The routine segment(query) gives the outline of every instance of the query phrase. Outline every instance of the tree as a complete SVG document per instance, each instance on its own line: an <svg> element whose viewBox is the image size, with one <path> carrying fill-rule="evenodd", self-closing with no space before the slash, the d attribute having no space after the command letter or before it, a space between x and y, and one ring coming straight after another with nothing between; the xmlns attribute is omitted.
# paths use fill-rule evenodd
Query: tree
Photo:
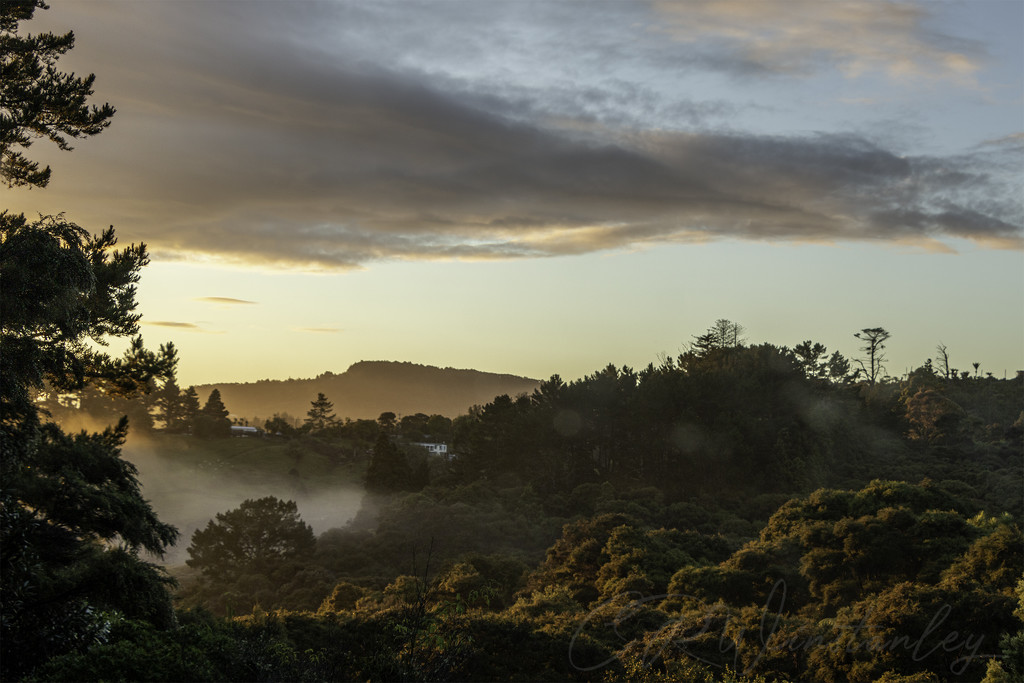
<svg viewBox="0 0 1024 683"><path fill-rule="evenodd" d="M828 373L829 377L833 382L842 383L853 381L854 377L851 374L851 364L847 358L836 350L829 358L828 363Z"/></svg>
<svg viewBox="0 0 1024 683"><path fill-rule="evenodd" d="M72 31L59 36L49 33L22 36L18 34L19 22L31 19L36 9L46 9L47 5L41 0L5 0L0 6L0 81L0 178L10 186L47 186L51 172L49 166L39 171L39 163L31 161L15 148L28 148L35 138L47 138L63 150L72 149L67 139L96 135L107 127L115 111L109 104L89 106L86 101L93 93L94 74L83 78L57 71L56 61L74 46L74 35Z"/></svg>
<svg viewBox="0 0 1024 683"><path fill-rule="evenodd" d="M201 413L215 419L227 419L230 413L226 408L222 400L219 390L215 388L211 392L206 403L203 407Z"/></svg>
<svg viewBox="0 0 1024 683"><path fill-rule="evenodd" d="M742 336L746 330L744 326L726 319L718 319L709 331L714 334L719 343L722 347L729 348L739 346L743 344L746 340Z"/></svg>
<svg viewBox="0 0 1024 683"><path fill-rule="evenodd" d="M382 430L377 439L366 475L366 488L374 492L391 492L405 490L410 486L412 477L411 469L405 455L391 440L386 432Z"/></svg>
<svg viewBox="0 0 1024 683"><path fill-rule="evenodd" d="M448 441L451 439L452 425L452 420L442 415L436 414L432 414L429 418L426 424L426 430L432 441Z"/></svg>
<svg viewBox="0 0 1024 683"><path fill-rule="evenodd" d="M184 409L181 390L178 386L176 380L172 377L166 381L160 389L155 392L154 399L154 405L156 409L155 417L163 423L165 431L169 433L177 433L184 430Z"/></svg>
<svg viewBox="0 0 1024 683"><path fill-rule="evenodd" d="M847 380L850 370L850 362L838 352L834 352L831 356L826 357L827 349L824 345L808 340L796 346L793 350L794 355L799 365L808 379L828 380L832 382L843 382Z"/></svg>
<svg viewBox="0 0 1024 683"><path fill-rule="evenodd" d="M427 425L429 420L429 416L423 413L416 413L416 414L404 416L399 421L398 428L399 432L404 439L408 441L420 442L425 440L428 432Z"/></svg>
<svg viewBox="0 0 1024 683"><path fill-rule="evenodd" d="M181 405L182 417L185 431L190 433L194 431L196 422L201 410L198 395L194 386L189 386L183 393L181 397Z"/></svg>
<svg viewBox="0 0 1024 683"><path fill-rule="evenodd" d="M283 501L271 496L258 499L247 499L238 508L217 515L205 528L194 533L188 551L188 566L198 569L207 577L222 581L231 580L244 573L268 574L287 561L304 558L312 554L316 541L311 527L302 521L295 501Z"/></svg>
<svg viewBox="0 0 1024 683"><path fill-rule="evenodd" d="M956 436L965 413L962 407L933 388L922 388L903 399L906 408L905 417L908 427L908 437L935 444L953 441Z"/></svg>
<svg viewBox="0 0 1024 683"><path fill-rule="evenodd" d="M316 401L311 402L311 407L304 422L308 426L311 431L319 431L330 427L336 424L337 420L336 416L333 412L333 405L323 393L318 393Z"/></svg>
<svg viewBox="0 0 1024 683"><path fill-rule="evenodd" d="M159 555L177 539L177 529L161 522L141 494L135 466L119 457L129 427L126 417L100 433L65 434L56 424L43 422L44 414L32 395L45 387L57 393L74 393L95 382L110 394L130 396L147 390L155 379L172 377L176 358L172 345L162 346L158 354L147 350L137 336L118 360L87 344L88 340L103 347L111 337L131 337L139 332L135 285L148 257L143 243L117 250L113 227L95 236L60 216L41 217L33 223L4 211L0 217L0 544L0 679L18 680L49 659L97 641L109 627L108 610L166 629L174 620L167 585L174 582L162 570L138 557L140 549ZM45 6L40 0L7 0L0 5L0 178L9 185L45 186L50 174L12 147L28 147L33 137L47 137L63 149L70 149L65 138L100 133L114 112L109 105L89 111L84 102L91 93L92 76L82 79L58 73L54 61L73 46L73 34L18 37L17 24Z"/></svg>
<svg viewBox="0 0 1024 683"><path fill-rule="evenodd" d="M796 346L793 350L797 360L806 377L810 379L823 379L827 373L827 363L824 357L827 349L824 345L807 340Z"/></svg>
<svg viewBox="0 0 1024 683"><path fill-rule="evenodd" d="M884 342L892 335L883 328L866 328L853 335L865 344L859 349L866 354L866 359L856 359L868 380L869 384L874 385L876 381L885 371L884 363L886 359L884 353L885 346Z"/></svg>
<svg viewBox="0 0 1024 683"><path fill-rule="evenodd" d="M394 412L387 411L380 414L378 418L378 423L380 427L384 432L391 433L396 429L397 423L396 419L397 417Z"/></svg>
<svg viewBox="0 0 1024 683"><path fill-rule="evenodd" d="M951 372L955 377L955 371L953 371L950 365L948 351L946 344L939 343L936 347L937 355L938 371L945 379L949 380L951 377Z"/></svg>
<svg viewBox="0 0 1024 683"><path fill-rule="evenodd" d="M296 430L289 421L279 414L275 414L272 418L265 421L264 426L265 432L269 435L279 435L287 437L293 436Z"/></svg>
<svg viewBox="0 0 1024 683"><path fill-rule="evenodd" d="M690 351L700 358L713 350L734 348L742 345L745 340L742 336L746 330L744 326L726 319L718 319L703 335L695 336Z"/></svg>
<svg viewBox="0 0 1024 683"><path fill-rule="evenodd" d="M201 411L196 417L195 432L197 436L209 438L221 438L230 436L231 421L228 419L229 413L222 400L218 389L213 389Z"/></svg>
<svg viewBox="0 0 1024 683"><path fill-rule="evenodd" d="M144 391L153 378L171 376L176 356L169 344L156 353L146 350L140 337L133 339L123 357L115 359L86 345L87 338L103 343L110 337L129 337L138 331L135 294L139 271L148 261L144 244L117 250L112 228L95 237L61 217L43 217L34 222L0 212L0 377L0 583L4 595L0 615L0 659L3 679L19 678L40 663L83 642L103 628L100 611L114 608L129 613L146 601L164 602L148 611L170 619L170 604L164 585L169 580L162 571L138 558L139 549L159 554L178 537L176 529L160 521L140 492L136 468L119 456L129 428L127 418L100 433L69 436L53 423L45 423L32 394L46 386L62 394L80 391L90 383L100 382L107 392L128 396ZM118 592L108 588L120 580L131 589ZM111 562L113 552L124 553L117 562Z"/></svg>

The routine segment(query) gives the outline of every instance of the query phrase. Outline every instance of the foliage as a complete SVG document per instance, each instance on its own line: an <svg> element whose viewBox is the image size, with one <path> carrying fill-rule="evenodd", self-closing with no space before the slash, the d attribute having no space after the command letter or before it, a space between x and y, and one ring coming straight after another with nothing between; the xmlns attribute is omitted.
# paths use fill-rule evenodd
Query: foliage
<svg viewBox="0 0 1024 683"><path fill-rule="evenodd" d="M231 435L231 423L228 417L229 413L222 400L218 389L213 389L203 407L195 419L195 432L196 436L207 438L225 438Z"/></svg>
<svg viewBox="0 0 1024 683"><path fill-rule="evenodd" d="M264 425L264 429L267 434L288 437L294 436L297 432L296 428L286 419L276 413L273 417L265 421Z"/></svg>
<svg viewBox="0 0 1024 683"><path fill-rule="evenodd" d="M179 629L133 628L112 619L108 631L81 629L76 653L50 660L57 677L139 677L147 647L153 654L153 677L244 680L694 680L720 681L875 680L884 681L1001 680L1019 673L1013 664L1024 640L1012 613L1024 564L1019 515L1019 408L1024 380L947 379L924 366L901 381L859 382L822 345L806 341L793 350L766 344L747 346L737 333L733 341L690 351L639 372L611 365L571 384L554 376L531 396L500 396L450 423L422 413L353 422L248 446L236 440L193 442L186 437L162 437L183 445L173 456L184 462L217 461L234 473L305 472L317 476L379 477L388 495L370 495L350 525L326 532L294 556L259 563L238 553L182 592L182 604L205 605L228 620L182 614ZM430 461L430 483L420 488L404 445L449 430L457 457ZM923 437L927 414L913 405L923 390L957 403L959 417L940 439ZM173 662L168 653L206 648L190 662ZM213 542L210 527L224 526L225 512L192 539ZM269 515L301 524L297 507ZM160 611L147 608L130 615L156 623ZM983 656L999 651L1007 658L986 666Z"/></svg>
<svg viewBox="0 0 1024 683"><path fill-rule="evenodd" d="M368 491L381 493L408 490L413 487L413 473L406 456L391 439L388 435L388 429L383 427L374 447L372 456L367 470L365 484Z"/></svg>
<svg viewBox="0 0 1024 683"><path fill-rule="evenodd" d="M837 471L856 442L848 433L853 427L845 415L859 411L839 389L819 386L820 378L809 379L790 351L769 345L752 346L713 346L699 353L691 351L658 367L652 365L638 373L629 368L610 367L568 385L555 375L529 397L499 397L459 424L456 441L463 475L466 480L510 471L545 492L569 490L593 480L655 485L669 497L728 491L804 491L825 483L827 473ZM763 475L759 479L748 476L751 471Z"/></svg>
<svg viewBox="0 0 1024 683"><path fill-rule="evenodd" d="M989 533L976 539L960 558L959 558L943 572L941 585L953 591L983 588L990 591L1013 595L1015 586L1021 575L1021 569L1024 565L1024 538L1019 527L1013 523L1001 523Z"/></svg>
<svg viewBox="0 0 1024 683"><path fill-rule="evenodd" d="M93 93L94 75L82 78L58 71L55 62L75 45L72 31L58 36L48 32L26 35L19 34L19 22L31 19L35 10L48 8L42 0L5 0L0 9L0 91L0 178L9 186L23 185L41 187L47 185L51 174L49 166L39 171L39 164L28 159L16 147L28 148L35 138L47 138L63 150L71 150L67 139L98 134L109 125L115 109L108 104L90 107L86 101Z"/></svg>
<svg viewBox="0 0 1024 683"><path fill-rule="evenodd" d="M333 405L323 393L318 393L316 400L312 402L305 421L305 426L312 431L320 431L332 427L336 422L336 417L333 412Z"/></svg>
<svg viewBox="0 0 1024 683"><path fill-rule="evenodd" d="M884 343L892 334L883 328L865 328L853 336L865 343L861 350L867 355L862 359L856 360L869 384L874 385L885 371L885 356L884 351L885 347Z"/></svg>
<svg viewBox="0 0 1024 683"><path fill-rule="evenodd" d="M197 419L201 411L198 397L195 388L191 386L184 390L178 386L176 377L172 375L152 394L151 407L155 412L154 417L162 423L165 432L171 434L183 434L192 433L197 425Z"/></svg>
<svg viewBox="0 0 1024 683"><path fill-rule="evenodd" d="M843 609L832 624L829 640L836 646L815 648L808 658L808 674L819 680L873 681L890 672L910 677L918 677L929 673L945 680L979 680L985 670L985 645L997 643L1000 634L1011 626L1012 600L1005 596L980 591L952 592L922 584L903 582Z"/></svg>
<svg viewBox="0 0 1024 683"><path fill-rule="evenodd" d="M807 340L794 347L793 352L807 379L845 383L853 379L850 362L837 351L826 358L827 349L823 344Z"/></svg>
<svg viewBox="0 0 1024 683"><path fill-rule="evenodd" d="M141 549L158 555L178 537L174 527L161 523L141 495L136 469L119 456L129 425L125 418L98 434L83 432L74 437L42 419L47 413L35 395L45 390L48 398L83 391L91 384L107 395L124 397L149 390L158 378L170 379L177 359L171 344L153 354L135 337L120 360L98 350L111 339L138 334L135 294L141 268L149 262L144 244L117 250L113 227L95 236L60 216L43 216L32 222L4 211L0 215L0 347L0 588L0 676L7 680L24 676L49 660L109 640L111 613L131 615L164 629L172 624L166 574L137 556ZM0 156L0 177L9 185L45 186L51 174L14 147L28 147L34 137L47 137L62 149L70 149L66 139L99 133L115 111L109 105L90 110L84 101L92 94L93 77L79 78L56 71L56 60L73 47L73 34L21 36L17 26L46 5L38 0L17 0L0 5Z"/></svg>
<svg viewBox="0 0 1024 683"><path fill-rule="evenodd" d="M133 339L123 357L115 359L87 345L87 339L103 344L107 338L135 335L140 317L135 313L135 284L147 259L143 244L118 251L112 228L95 237L61 217L43 217L33 223L6 213L0 214L0 286L4 293L0 306L2 355L0 359L0 389L2 469L0 500L5 521L0 532L3 589L2 641L4 677L21 675L51 656L77 648L103 634L101 608L112 606L130 613L134 599L141 603L163 600L166 613L165 577L137 557L139 549L158 554L177 537L176 529L160 522L140 493L135 467L119 457L129 427L126 419L98 434L84 432L72 437L51 423L42 423L41 407L32 400L34 391L76 392L95 382L115 396L145 391L153 378L171 375L177 355L170 344L155 353L145 350L141 338ZM137 575L122 594L109 594L90 568L123 552L118 565Z"/></svg>
<svg viewBox="0 0 1024 683"><path fill-rule="evenodd" d="M268 574L285 562L300 560L312 554L316 540L310 527L302 521L294 501L282 501L272 496L253 500L246 500L237 508L217 515L205 528L194 533L188 551L190 558L186 564L202 571L206 577L224 579L245 573Z"/></svg>
<svg viewBox="0 0 1024 683"><path fill-rule="evenodd" d="M701 335L694 337L694 341L691 346L690 352L698 357L706 355L715 350L734 348L742 345L745 340L742 336L745 331L744 327L738 323L725 319L718 319L714 325Z"/></svg>

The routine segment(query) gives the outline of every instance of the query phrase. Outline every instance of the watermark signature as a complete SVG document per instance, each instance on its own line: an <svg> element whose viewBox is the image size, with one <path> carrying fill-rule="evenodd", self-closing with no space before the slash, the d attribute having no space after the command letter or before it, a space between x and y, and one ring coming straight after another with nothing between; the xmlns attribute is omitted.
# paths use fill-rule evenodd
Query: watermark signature
<svg viewBox="0 0 1024 683"><path fill-rule="evenodd" d="M596 631L608 632L624 644L634 640L625 633L626 628L659 617L663 622L653 631L645 626L646 639L640 663L646 667L669 654L678 654L718 668L728 666L722 661L732 655L731 669L748 675L766 655L788 652L807 651L822 647L851 654L858 652L905 651L914 662L920 662L939 652L962 653L950 665L951 674L960 675L976 660L1000 656L978 653L985 637L942 628L952 611L952 606L942 605L919 634L903 634L886 637L878 633L882 627L871 623L872 611L868 611L857 624L831 624L826 632L787 634L780 633L786 597L786 583L781 578L773 586L766 600L756 630L741 626L732 629L731 622L737 616L721 603L707 607L703 614L669 617L654 609L667 600L683 601L693 597L682 594L643 595L629 592L599 603L579 624L569 644L569 664L579 671L592 671L606 667L621 657L618 653L594 664L580 663L578 641L585 633ZM711 642L717 646L718 661L709 659Z"/></svg>

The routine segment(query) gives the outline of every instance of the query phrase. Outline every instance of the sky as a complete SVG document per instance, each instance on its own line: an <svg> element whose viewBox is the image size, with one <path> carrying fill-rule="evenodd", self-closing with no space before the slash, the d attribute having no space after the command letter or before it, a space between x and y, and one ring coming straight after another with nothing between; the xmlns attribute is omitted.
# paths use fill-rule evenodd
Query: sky
<svg viewBox="0 0 1024 683"><path fill-rule="evenodd" d="M179 384L311 377L364 360L392 360L572 380L611 364L639 368L677 354L719 317L745 325L748 341L793 346L808 338L856 358L861 328L888 329L888 372L900 376L947 346L953 366L1011 376L1024 366L1024 7L1020 0L822 2L818 0L558 1L330 1L54 0L20 31L75 31L76 47L58 63L65 70L96 74L94 101L117 108L111 128L63 153L42 139L25 152L54 170L47 189L4 188L6 208L31 215L59 213L94 232L113 224L122 243L145 241L152 257L138 289L144 336L150 347L171 340L180 349Z"/></svg>

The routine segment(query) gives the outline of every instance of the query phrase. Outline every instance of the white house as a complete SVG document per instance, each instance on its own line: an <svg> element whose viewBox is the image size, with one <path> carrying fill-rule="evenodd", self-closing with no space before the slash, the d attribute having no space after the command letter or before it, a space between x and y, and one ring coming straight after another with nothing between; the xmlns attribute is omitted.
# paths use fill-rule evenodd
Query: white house
<svg viewBox="0 0 1024 683"><path fill-rule="evenodd" d="M443 443L414 442L413 445L423 448L431 455L443 457L447 460L449 456L447 444Z"/></svg>

